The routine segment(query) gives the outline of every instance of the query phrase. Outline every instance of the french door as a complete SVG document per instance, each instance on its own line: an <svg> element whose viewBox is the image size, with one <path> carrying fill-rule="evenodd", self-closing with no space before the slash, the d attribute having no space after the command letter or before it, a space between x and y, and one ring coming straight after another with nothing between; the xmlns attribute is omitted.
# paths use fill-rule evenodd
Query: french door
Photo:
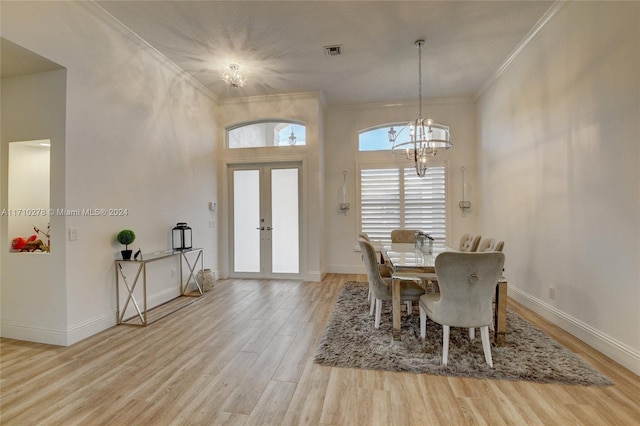
<svg viewBox="0 0 640 426"><path fill-rule="evenodd" d="M231 244L230 269L232 277L245 278L297 278L300 274L300 228L299 224L300 200L300 163L241 165L231 167L230 171L231 223Z"/></svg>

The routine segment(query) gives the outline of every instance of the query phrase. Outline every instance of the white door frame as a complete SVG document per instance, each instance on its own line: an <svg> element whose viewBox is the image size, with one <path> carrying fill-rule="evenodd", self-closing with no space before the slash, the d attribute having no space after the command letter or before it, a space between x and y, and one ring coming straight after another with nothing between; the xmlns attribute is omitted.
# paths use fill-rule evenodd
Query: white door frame
<svg viewBox="0 0 640 426"><path fill-rule="evenodd" d="M304 279L305 275L303 256L303 206L304 202L303 197L303 186L304 160L279 160L277 161L264 161L242 162L227 163L227 188L226 195L228 202L229 209L228 218L228 254L227 258L228 276L232 278L275 279L279 278L290 279ZM234 235L233 172L237 170L260 170L262 175L263 172L280 168L298 168L298 218L299 258L298 273L275 273L271 272L271 261L270 250L267 257L261 256L261 265L268 265L268 269L260 272L235 272L234 269ZM269 206L271 201L270 192L270 187L263 190L264 186L263 182L270 182L270 177L265 181L261 174L261 196L265 195L269 195L269 200L261 199L261 210Z"/></svg>

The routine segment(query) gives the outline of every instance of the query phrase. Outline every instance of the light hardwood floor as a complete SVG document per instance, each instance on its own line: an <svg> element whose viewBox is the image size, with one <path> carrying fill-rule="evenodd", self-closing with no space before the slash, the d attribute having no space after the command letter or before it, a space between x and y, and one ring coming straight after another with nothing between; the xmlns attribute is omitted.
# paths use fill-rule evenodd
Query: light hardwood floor
<svg viewBox="0 0 640 426"><path fill-rule="evenodd" d="M221 280L204 298L145 328L119 325L69 347L58 347L6 339L0 340L0 425L163 425L167 424L212 425L232 424L243 425L485 425L640 425L640 380L637 376L510 300L510 306L612 379L616 385L604 388L539 384L516 381L481 380L324 367L313 363L314 354L342 283L352 279L364 281L366 276L329 274L320 284L295 281Z"/></svg>

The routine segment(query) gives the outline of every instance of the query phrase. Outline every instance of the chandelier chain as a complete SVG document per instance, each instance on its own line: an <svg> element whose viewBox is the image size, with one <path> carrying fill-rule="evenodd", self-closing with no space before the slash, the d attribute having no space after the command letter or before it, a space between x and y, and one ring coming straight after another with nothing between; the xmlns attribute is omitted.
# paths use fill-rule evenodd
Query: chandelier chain
<svg viewBox="0 0 640 426"><path fill-rule="evenodd" d="M418 80L419 102L419 115L418 117L421 121L422 117L422 57L421 52L423 41L419 41L417 42L418 52Z"/></svg>

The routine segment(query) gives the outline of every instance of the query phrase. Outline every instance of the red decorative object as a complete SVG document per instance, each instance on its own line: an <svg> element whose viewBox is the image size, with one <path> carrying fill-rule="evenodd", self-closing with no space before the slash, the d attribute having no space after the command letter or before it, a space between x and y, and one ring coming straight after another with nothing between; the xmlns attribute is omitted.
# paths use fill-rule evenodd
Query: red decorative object
<svg viewBox="0 0 640 426"><path fill-rule="evenodd" d="M26 252L32 252L36 251L49 252L49 247L44 244L42 240L37 238L37 233L27 238L19 237L14 238L11 243L11 248L13 251ZM37 232L43 232L38 229L34 227Z"/></svg>
<svg viewBox="0 0 640 426"><path fill-rule="evenodd" d="M21 251L27 248L28 244L33 242L37 240L37 235L33 234L35 235L33 235L26 239L22 237L18 237L13 239L11 244L11 248L14 250Z"/></svg>

